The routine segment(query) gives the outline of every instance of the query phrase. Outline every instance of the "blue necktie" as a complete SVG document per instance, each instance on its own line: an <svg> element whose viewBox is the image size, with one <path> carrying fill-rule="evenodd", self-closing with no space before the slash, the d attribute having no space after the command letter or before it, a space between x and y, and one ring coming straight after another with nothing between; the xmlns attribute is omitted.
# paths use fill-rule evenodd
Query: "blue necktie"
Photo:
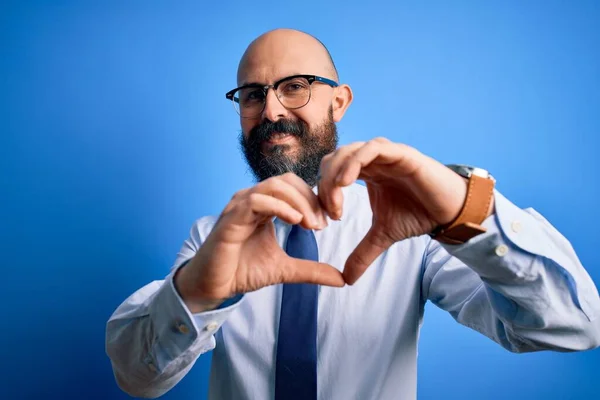
<svg viewBox="0 0 600 400"><path fill-rule="evenodd" d="M317 400L317 350L316 346L317 330L318 285L312 284L283 284L283 290L277 349L275 391L275 400ZM314 234L311 230L307 230L295 224L289 234L286 246L286 252L290 257L318 261L318 249Z"/></svg>

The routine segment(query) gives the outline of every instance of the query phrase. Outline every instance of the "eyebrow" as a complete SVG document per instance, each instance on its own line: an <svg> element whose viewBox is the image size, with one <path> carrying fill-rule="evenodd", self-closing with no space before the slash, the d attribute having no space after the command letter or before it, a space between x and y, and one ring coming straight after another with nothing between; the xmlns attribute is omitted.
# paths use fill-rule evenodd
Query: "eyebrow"
<svg viewBox="0 0 600 400"><path fill-rule="evenodd" d="M255 82L251 82L247 83L243 82L242 83L240 86L240 87L249 86L262 86L266 85L263 83Z"/></svg>
<svg viewBox="0 0 600 400"><path fill-rule="evenodd" d="M246 86L263 86L267 85L265 83L257 82L251 82L247 83L245 82L241 82L243 83L239 86L241 87ZM288 74L288 75L281 77L275 80L275 82L277 82L288 77L298 75L303 75L302 73L298 72L296 73Z"/></svg>

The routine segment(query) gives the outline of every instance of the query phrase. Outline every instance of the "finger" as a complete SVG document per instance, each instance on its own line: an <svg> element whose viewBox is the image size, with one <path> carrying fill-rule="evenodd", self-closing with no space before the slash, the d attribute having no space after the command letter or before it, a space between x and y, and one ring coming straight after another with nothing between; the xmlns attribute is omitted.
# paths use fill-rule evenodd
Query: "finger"
<svg viewBox="0 0 600 400"><path fill-rule="evenodd" d="M357 180L362 170L376 160L379 163L390 163L399 161L401 155L394 143L390 142L386 139L381 138L372 140L368 142L363 146L355 151L351 156L345 159L343 164L341 164L336 172L336 184L343 186L349 185Z"/></svg>
<svg viewBox="0 0 600 400"><path fill-rule="evenodd" d="M325 157L321 165L321 178L318 187L318 195L320 202L332 219L338 219L342 217L343 194L340 187L335 184L336 172L331 171L338 171L341 164L355 151L362 146L365 142L357 142L340 148L333 153Z"/></svg>
<svg viewBox="0 0 600 400"><path fill-rule="evenodd" d="M288 223L294 225L300 223L305 216L285 201L265 194L257 193L252 193L248 195L247 205L242 208L247 211L245 222L250 223L260 222L264 219L275 216Z"/></svg>
<svg viewBox="0 0 600 400"><path fill-rule="evenodd" d="M287 257L287 261L282 266L283 270L282 275L283 282L288 283L306 283L338 287L343 287L345 282L341 272L329 264L295 258L291 257Z"/></svg>
<svg viewBox="0 0 600 400"><path fill-rule="evenodd" d="M350 255L346 262L343 273L344 278L346 283L350 285L354 284L363 274L376 258L380 255L395 242L381 230L372 227L355 249Z"/></svg>
<svg viewBox="0 0 600 400"><path fill-rule="evenodd" d="M327 226L327 222L325 210L322 208L317 195L314 193L312 188L301 178L297 175L292 172L281 175L280 178L293 186L307 199L309 203L311 208L320 221L322 227Z"/></svg>
<svg viewBox="0 0 600 400"><path fill-rule="evenodd" d="M321 229L325 227L318 213L314 211L312 206L306 194L304 194L293 185L279 177L268 179L255 186L252 192L257 193L265 194L281 200L287 203L297 211L303 215L301 222L302 226L308 229Z"/></svg>

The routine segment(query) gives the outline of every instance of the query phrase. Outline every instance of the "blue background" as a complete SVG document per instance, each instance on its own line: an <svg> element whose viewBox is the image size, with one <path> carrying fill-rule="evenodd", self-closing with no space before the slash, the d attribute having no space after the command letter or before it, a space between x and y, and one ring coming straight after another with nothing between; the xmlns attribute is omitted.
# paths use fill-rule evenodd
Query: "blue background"
<svg viewBox="0 0 600 400"><path fill-rule="evenodd" d="M349 4L308 0L289 5L279 1L197 3L132 1L91 3L68 1L18 2L0 5L0 217L2 333L0 399L128 399L116 386L104 348L105 323L118 304L138 287L166 275L195 218L219 212L234 192L253 183L237 147L239 120L223 94L234 86L237 63L248 42L264 31L283 26L306 30L328 44L344 81L354 87L355 101L340 126L342 144L382 136L414 146L443 162L471 163L491 169L498 180L498 188L519 207L534 206L570 239L595 282L600 283L600 267L597 261L600 181L598 156L600 123L600 2L573 1L499 2L435 1ZM420 399L600 399L597 378L600 350L571 354L548 353L512 355L486 338L454 322L450 316L428 304L420 346L418 390ZM210 357L202 357L185 379L165 399L205 399Z"/></svg>

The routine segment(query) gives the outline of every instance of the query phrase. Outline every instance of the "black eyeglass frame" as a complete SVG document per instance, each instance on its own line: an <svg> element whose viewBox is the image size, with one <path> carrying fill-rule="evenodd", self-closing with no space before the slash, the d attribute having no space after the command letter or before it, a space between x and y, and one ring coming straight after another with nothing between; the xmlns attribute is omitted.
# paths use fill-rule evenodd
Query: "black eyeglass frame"
<svg viewBox="0 0 600 400"><path fill-rule="evenodd" d="M307 80L310 87L315 82L319 82L333 87L337 87L340 85L333 80L315 75L300 74L298 75L294 75L282 78L271 85L264 85L257 83L253 83L241 86L231 90L225 94L225 97L233 102L237 102L239 105L239 100L233 96L239 90L249 88L255 88L262 89L265 97L261 111L257 113L257 116L262 113L266 104L266 99L268 91L271 88L276 91L279 85L284 82L292 79L303 78ZM288 109L298 109L303 107L310 102L312 95L312 91L311 89L307 102L301 106L292 108L284 106ZM255 118L255 116L251 117L241 117L244 118ZM241 112L236 110L241 116Z"/></svg>

